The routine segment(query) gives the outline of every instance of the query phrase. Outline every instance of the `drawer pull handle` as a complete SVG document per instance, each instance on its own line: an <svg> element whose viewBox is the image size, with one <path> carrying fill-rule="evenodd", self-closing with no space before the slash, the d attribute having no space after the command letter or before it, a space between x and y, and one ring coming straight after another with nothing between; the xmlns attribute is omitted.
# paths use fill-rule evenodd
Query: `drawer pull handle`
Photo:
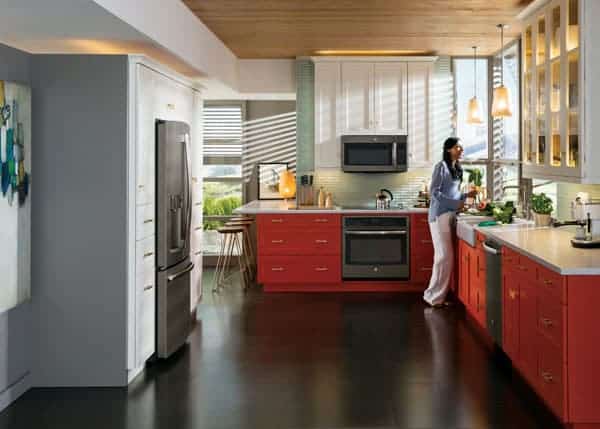
<svg viewBox="0 0 600 429"><path fill-rule="evenodd" d="M542 375L543 378L546 383L550 383L553 382L553 377L551 373L547 372L543 372Z"/></svg>
<svg viewBox="0 0 600 429"><path fill-rule="evenodd" d="M199 251L195 252L195 255L197 256L202 254L202 251Z"/></svg>
<svg viewBox="0 0 600 429"><path fill-rule="evenodd" d="M542 325L543 323L544 327L548 328L554 325L552 320L547 318L543 318L542 321Z"/></svg>
<svg viewBox="0 0 600 429"><path fill-rule="evenodd" d="M143 257L146 258L147 258L153 255L155 253L153 252L148 252L144 254Z"/></svg>
<svg viewBox="0 0 600 429"><path fill-rule="evenodd" d="M327 223L328 221L328 219L322 218L318 218L314 220L314 222L319 223Z"/></svg>
<svg viewBox="0 0 600 429"><path fill-rule="evenodd" d="M315 239L315 243L320 244L327 244L328 242L328 240L317 239L316 241Z"/></svg>
<svg viewBox="0 0 600 429"><path fill-rule="evenodd" d="M421 271L425 272L432 271L432 267L421 267L420 270Z"/></svg>
<svg viewBox="0 0 600 429"><path fill-rule="evenodd" d="M270 271L280 272L284 271L284 268L282 267L274 267L270 269L272 270Z"/></svg>
<svg viewBox="0 0 600 429"><path fill-rule="evenodd" d="M320 272L324 272L330 270L326 267L317 267L316 266L315 271Z"/></svg>
<svg viewBox="0 0 600 429"><path fill-rule="evenodd" d="M545 285L549 286L553 284L552 280L545 280L543 281L544 285Z"/></svg>
<svg viewBox="0 0 600 429"><path fill-rule="evenodd" d="M153 219L147 219L143 221L144 224L148 224L153 222Z"/></svg>
<svg viewBox="0 0 600 429"><path fill-rule="evenodd" d="M197 226L199 227L195 227L194 230L197 231L201 230L204 228L201 226Z"/></svg>
<svg viewBox="0 0 600 429"><path fill-rule="evenodd" d="M280 240L282 239L278 240L271 240L271 243L275 244L279 244L284 243L284 240Z"/></svg>
<svg viewBox="0 0 600 429"><path fill-rule="evenodd" d="M144 287L143 290L146 291L151 290L153 287L153 285L148 285Z"/></svg>
<svg viewBox="0 0 600 429"><path fill-rule="evenodd" d="M271 222L274 223L283 223L283 219L272 219Z"/></svg>

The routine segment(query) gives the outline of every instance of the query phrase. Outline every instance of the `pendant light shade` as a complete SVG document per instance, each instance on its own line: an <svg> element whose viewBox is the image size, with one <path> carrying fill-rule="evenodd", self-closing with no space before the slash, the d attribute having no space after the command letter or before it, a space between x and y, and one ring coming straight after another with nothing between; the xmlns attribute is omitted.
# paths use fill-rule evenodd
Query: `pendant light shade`
<svg viewBox="0 0 600 429"><path fill-rule="evenodd" d="M504 86L503 81L503 59L504 61L503 49L504 45L503 40L503 33L506 26L502 23L497 26L501 31L501 58L500 62L501 80L500 86L494 89L493 93L492 114L493 117L508 117L512 116L511 100L510 93L507 87Z"/></svg>
<svg viewBox="0 0 600 429"><path fill-rule="evenodd" d="M476 53L477 47L473 45L474 54L473 58L474 70L474 93L473 97L469 100L467 114L467 123L472 124L479 124L483 123L483 117L481 107L478 99L477 98L477 51Z"/></svg>

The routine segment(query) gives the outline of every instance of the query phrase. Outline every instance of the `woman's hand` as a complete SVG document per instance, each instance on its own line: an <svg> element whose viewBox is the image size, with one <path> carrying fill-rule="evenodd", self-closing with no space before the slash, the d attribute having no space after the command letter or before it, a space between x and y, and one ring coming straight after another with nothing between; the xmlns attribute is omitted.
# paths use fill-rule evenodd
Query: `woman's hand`
<svg viewBox="0 0 600 429"><path fill-rule="evenodd" d="M474 190L469 191L466 195L467 197L468 198L474 198L478 195L478 191Z"/></svg>

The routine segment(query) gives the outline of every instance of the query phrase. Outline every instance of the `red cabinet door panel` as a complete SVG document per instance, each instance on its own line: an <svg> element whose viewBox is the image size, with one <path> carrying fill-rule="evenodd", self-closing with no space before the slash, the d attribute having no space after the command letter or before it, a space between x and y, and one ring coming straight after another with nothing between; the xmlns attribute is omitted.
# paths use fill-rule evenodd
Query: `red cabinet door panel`
<svg viewBox="0 0 600 429"><path fill-rule="evenodd" d="M315 284L332 283L336 283L341 282L341 262L339 256L307 256L303 257L287 256L264 256L260 258L260 282L265 283Z"/></svg>
<svg viewBox="0 0 600 429"><path fill-rule="evenodd" d="M468 302L469 293L470 267L469 269L470 259L470 255L468 249L469 247L467 243L461 240L459 242L459 260L458 264L459 281L458 292L459 298L464 305L466 306Z"/></svg>
<svg viewBox="0 0 600 429"><path fill-rule="evenodd" d="M566 304L566 289L564 286L564 277L560 274L538 264L537 269L537 277L540 287L543 291L553 295L557 297L562 303Z"/></svg>
<svg viewBox="0 0 600 429"><path fill-rule="evenodd" d="M561 356L564 356L562 352L564 351L564 335L565 325L564 320L566 316L566 309L557 297L541 292L539 302L537 323L538 325L538 331L557 347L561 349Z"/></svg>
<svg viewBox="0 0 600 429"><path fill-rule="evenodd" d="M563 362L560 350L544 338L540 338L538 342L539 348L539 363L538 376L536 386L540 394L544 400L558 417L562 419L565 415L564 410L564 397L565 393L564 386L564 375L566 372L566 368Z"/></svg>

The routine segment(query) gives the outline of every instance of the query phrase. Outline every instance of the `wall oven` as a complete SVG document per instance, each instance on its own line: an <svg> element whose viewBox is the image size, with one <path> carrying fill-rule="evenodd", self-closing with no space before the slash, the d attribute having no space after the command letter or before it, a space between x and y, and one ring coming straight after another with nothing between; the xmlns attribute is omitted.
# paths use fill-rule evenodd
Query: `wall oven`
<svg viewBox="0 0 600 429"><path fill-rule="evenodd" d="M403 135L345 135L341 137L343 165L343 171L348 172L403 172L407 170L407 136Z"/></svg>
<svg viewBox="0 0 600 429"><path fill-rule="evenodd" d="M343 253L342 270L343 278L351 280L368 279L388 280L393 279L405 280L409 278L410 269L409 254L410 245L409 240L409 216L347 216L343 218Z"/></svg>

